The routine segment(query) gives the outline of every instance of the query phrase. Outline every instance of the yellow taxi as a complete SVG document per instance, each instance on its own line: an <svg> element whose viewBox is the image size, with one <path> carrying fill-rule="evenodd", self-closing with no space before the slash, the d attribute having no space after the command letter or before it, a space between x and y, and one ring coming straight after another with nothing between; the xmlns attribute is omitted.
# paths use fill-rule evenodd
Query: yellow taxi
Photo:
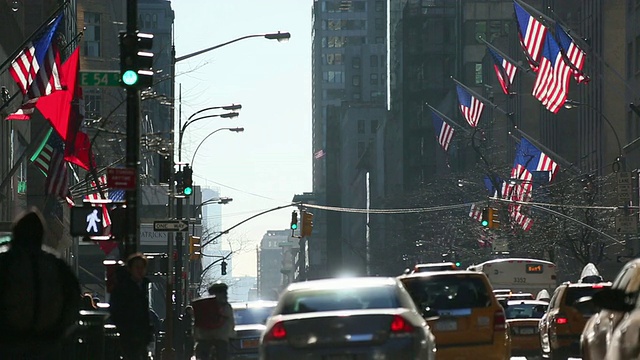
<svg viewBox="0 0 640 360"><path fill-rule="evenodd" d="M417 273L398 276L427 321L436 339L437 355L438 360L446 359L457 360L471 359L496 360L505 360L510 358L511 350L511 340L504 309L498 302L492 291L492 287L484 273L461 270L457 271L444 271Z"/></svg>
<svg viewBox="0 0 640 360"><path fill-rule="evenodd" d="M509 300L505 309L507 322L511 333L511 350L512 356L538 356L542 353L538 334L538 329L540 320L547 310L548 302L535 300Z"/></svg>

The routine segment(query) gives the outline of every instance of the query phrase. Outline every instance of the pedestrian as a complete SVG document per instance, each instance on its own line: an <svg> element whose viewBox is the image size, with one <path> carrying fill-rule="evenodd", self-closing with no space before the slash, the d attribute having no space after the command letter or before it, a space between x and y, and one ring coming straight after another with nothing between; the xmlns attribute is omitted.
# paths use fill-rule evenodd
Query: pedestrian
<svg viewBox="0 0 640 360"><path fill-rule="evenodd" d="M218 282L208 287L208 293L216 298L219 308L219 313L221 317L221 323L219 327L205 329L197 326L194 327L194 336L196 343L195 350L197 360L209 360L211 348L215 348L215 360L228 360L228 355L229 339L235 335L234 328L235 324L232 307L228 302L227 292L229 287L224 283Z"/></svg>
<svg viewBox="0 0 640 360"><path fill-rule="evenodd" d="M12 230L12 240L0 250L0 359L31 359L46 360L67 358L62 352L65 341L78 325L81 296L81 291L79 283L71 268L53 250L42 246L47 235L46 224L42 215L36 208L32 208L13 223Z"/></svg>
<svg viewBox="0 0 640 360"><path fill-rule="evenodd" d="M127 258L125 268L118 271L118 279L110 298L110 312L112 321L118 331L122 354L125 360L137 360L148 359L148 345L151 341L153 329L150 318L148 292L149 280L146 276L148 261L142 253L134 253Z"/></svg>

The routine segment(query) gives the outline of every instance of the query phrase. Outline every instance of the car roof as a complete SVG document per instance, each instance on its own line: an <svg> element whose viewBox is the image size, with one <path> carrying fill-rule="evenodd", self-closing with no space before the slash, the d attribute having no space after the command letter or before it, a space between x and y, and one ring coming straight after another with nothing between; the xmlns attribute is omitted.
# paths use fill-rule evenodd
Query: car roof
<svg viewBox="0 0 640 360"><path fill-rule="evenodd" d="M462 270L444 270L440 271L420 272L408 274L398 276L399 279L412 278L428 277L447 276L472 276L487 277L483 273L474 271Z"/></svg>
<svg viewBox="0 0 640 360"><path fill-rule="evenodd" d="M425 268L434 267L451 266L455 267L455 263L451 262L443 262L441 263L423 263L417 264L413 267L418 268Z"/></svg>
<svg viewBox="0 0 640 360"><path fill-rule="evenodd" d="M589 283L568 282L567 282L560 284L562 285L560 286L565 285L572 288L577 287L588 287L601 286L605 287L610 286L613 284L611 282L607 282Z"/></svg>
<svg viewBox="0 0 640 360"><path fill-rule="evenodd" d="M252 301L232 302L230 304L233 309L254 308L270 307L274 307L277 305L277 301L265 300L254 300L256 301Z"/></svg>
<svg viewBox="0 0 640 360"><path fill-rule="evenodd" d="M348 278L337 278L313 280L288 284L286 291L291 291L315 289L320 289L324 288L328 289L341 288L366 287L377 286L393 286L397 285L397 280L392 277L350 277Z"/></svg>
<svg viewBox="0 0 640 360"><path fill-rule="evenodd" d="M541 305L545 305L545 306L549 304L549 302L545 301L535 300L531 300L524 299L520 300L511 300L507 301L508 306L522 304Z"/></svg>

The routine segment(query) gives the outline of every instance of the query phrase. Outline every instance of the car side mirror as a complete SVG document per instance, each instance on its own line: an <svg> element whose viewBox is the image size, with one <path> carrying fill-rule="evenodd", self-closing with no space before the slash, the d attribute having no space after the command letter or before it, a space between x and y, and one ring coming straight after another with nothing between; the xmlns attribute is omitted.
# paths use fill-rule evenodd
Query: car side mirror
<svg viewBox="0 0 640 360"><path fill-rule="evenodd" d="M604 289L595 293L590 299L586 299L584 301L589 301L599 308L616 311L625 312L631 311L634 307L632 296L619 289Z"/></svg>

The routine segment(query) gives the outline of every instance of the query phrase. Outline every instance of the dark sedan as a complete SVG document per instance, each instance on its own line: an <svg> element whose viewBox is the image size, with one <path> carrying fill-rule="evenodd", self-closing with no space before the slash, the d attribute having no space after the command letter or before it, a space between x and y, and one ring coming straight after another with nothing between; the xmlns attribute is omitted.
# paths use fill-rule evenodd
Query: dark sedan
<svg viewBox="0 0 640 360"><path fill-rule="evenodd" d="M265 329L265 324L267 319L271 314L277 303L276 301L252 301L246 302L231 303L234 314L236 336L230 340L230 359L234 360L249 359L258 359L258 349L260 337Z"/></svg>
<svg viewBox="0 0 640 360"><path fill-rule="evenodd" d="M384 277L370 278L343 278L309 281L290 284L283 292L272 315L267 321L267 328L261 339L260 348L260 359L266 360L309 359L336 360L374 359L385 360L410 360L420 359L431 360L435 358L435 340L426 322L415 306L409 294L397 279Z"/></svg>

